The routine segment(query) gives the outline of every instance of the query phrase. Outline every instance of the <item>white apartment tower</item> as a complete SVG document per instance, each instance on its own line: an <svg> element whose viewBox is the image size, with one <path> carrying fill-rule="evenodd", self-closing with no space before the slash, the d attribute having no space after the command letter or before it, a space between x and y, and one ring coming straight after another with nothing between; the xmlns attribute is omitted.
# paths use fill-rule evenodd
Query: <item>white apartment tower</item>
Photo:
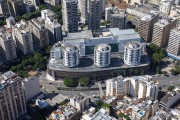
<svg viewBox="0 0 180 120"><path fill-rule="evenodd" d="M89 15L88 18L88 29L92 30L93 31L99 31L100 27L101 15L101 9L102 5L101 7L101 1L99 0L89 0L89 7L88 11Z"/></svg>
<svg viewBox="0 0 180 120"><path fill-rule="evenodd" d="M128 65L133 65L133 66L141 64L140 63L141 59L142 47L141 43L134 41L130 42L129 42L125 45L124 56L124 63Z"/></svg>
<svg viewBox="0 0 180 120"><path fill-rule="evenodd" d="M78 5L81 15L81 22L86 23L88 22L88 10L89 0L78 0Z"/></svg>
<svg viewBox="0 0 180 120"><path fill-rule="evenodd" d="M158 94L158 90L160 83L156 81L152 81L150 76L138 76L123 78L122 76L118 76L118 77L113 78L106 81L106 96L110 96L125 95L129 95L133 97L144 98L148 97L152 97L152 98L156 99Z"/></svg>
<svg viewBox="0 0 180 120"><path fill-rule="evenodd" d="M30 54L34 52L33 45L32 33L30 31L30 27L28 23L22 20L20 22L16 23L13 27L13 35L16 41L16 45L18 50L23 54L25 55Z"/></svg>
<svg viewBox="0 0 180 120"><path fill-rule="evenodd" d="M39 17L40 18L35 18L30 20L29 22L30 26L30 31L32 32L33 40L33 44L35 45L33 45L35 50L42 49L40 48L47 47L49 45L48 30L45 26L45 24L44 19L43 19Z"/></svg>
<svg viewBox="0 0 180 120"><path fill-rule="evenodd" d="M4 32L2 32L0 36L0 52L5 59L6 61L10 61L16 59L17 57L15 45L12 35L8 33Z"/></svg>
<svg viewBox="0 0 180 120"><path fill-rule="evenodd" d="M180 28L177 27L177 28L171 30L170 35L170 36L167 49L168 54L172 55L170 56L176 56L174 57L180 56Z"/></svg>
<svg viewBox="0 0 180 120"><path fill-rule="evenodd" d="M78 1L76 0L63 0L62 7L63 23L63 29L67 32L77 32L78 30Z"/></svg>
<svg viewBox="0 0 180 120"><path fill-rule="evenodd" d="M20 117L22 116L27 112L26 107L26 103L23 89L22 88L22 84L21 82L22 78L18 77L16 74L11 71L9 71L3 74L2 73L3 79L0 84L1 85L0 88L0 120L16 120Z"/></svg>
<svg viewBox="0 0 180 120"><path fill-rule="evenodd" d="M106 67L110 65L111 61L111 49L110 45L104 44L100 44L96 46L94 52L94 62L96 66L101 67Z"/></svg>
<svg viewBox="0 0 180 120"><path fill-rule="evenodd" d="M161 12L166 15L169 15L171 11L171 9L173 2L172 0L161 0L160 3L159 8L160 12Z"/></svg>
<svg viewBox="0 0 180 120"><path fill-rule="evenodd" d="M77 67L75 66L79 65L79 49L75 46L71 45L67 45L62 48L63 54L63 62L64 66L71 67Z"/></svg>
<svg viewBox="0 0 180 120"><path fill-rule="evenodd" d="M128 95L129 87L129 80L124 79L122 76L118 76L118 77L112 79L106 80L106 96L113 96L124 95Z"/></svg>
<svg viewBox="0 0 180 120"><path fill-rule="evenodd" d="M53 11L46 9L47 10L42 10L41 12L41 16L45 21L45 26L48 30L49 42L49 44L53 45L55 43L61 40L62 40L62 34L61 25L58 23L57 16Z"/></svg>

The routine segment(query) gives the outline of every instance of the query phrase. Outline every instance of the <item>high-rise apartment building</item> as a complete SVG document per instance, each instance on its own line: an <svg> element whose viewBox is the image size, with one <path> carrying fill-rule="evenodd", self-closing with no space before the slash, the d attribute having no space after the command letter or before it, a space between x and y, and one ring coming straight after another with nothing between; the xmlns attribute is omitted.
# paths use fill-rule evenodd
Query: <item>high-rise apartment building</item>
<svg viewBox="0 0 180 120"><path fill-rule="evenodd" d="M159 14L151 14L147 15L141 18L139 22L139 24L138 31L141 37L147 42L151 42L153 33L154 25L158 20L159 18Z"/></svg>
<svg viewBox="0 0 180 120"><path fill-rule="evenodd" d="M53 11L46 9L47 10L42 10L41 12L41 16L45 21L45 27L48 29L49 43L52 45L57 42L61 40L62 40L62 34L61 25L58 23L57 16Z"/></svg>
<svg viewBox="0 0 180 120"><path fill-rule="evenodd" d="M98 31L100 28L101 14L101 1L99 0L91 0L89 1L89 5L88 14L89 12L88 21L88 29L92 30L93 31Z"/></svg>
<svg viewBox="0 0 180 120"><path fill-rule="evenodd" d="M118 76L118 77L110 79L106 81L106 96L112 96L125 95L129 95L133 97L144 98L148 97L157 98L158 92L159 82L153 81L151 80L150 76L137 76L124 78L120 76Z"/></svg>
<svg viewBox="0 0 180 120"><path fill-rule="evenodd" d="M7 0L1 0L0 3L0 15L1 13L4 17L8 17L10 14L10 13Z"/></svg>
<svg viewBox="0 0 180 120"><path fill-rule="evenodd" d="M77 32L78 30L78 1L76 0L63 0L62 7L63 23L63 29L67 32Z"/></svg>
<svg viewBox="0 0 180 120"><path fill-rule="evenodd" d="M30 20L29 22L30 28L31 33L32 31L33 41L33 45L35 50L37 50L41 48L46 47L49 45L48 30L45 26L45 22L44 19L43 19L39 17L40 18L35 18Z"/></svg>
<svg viewBox="0 0 180 120"><path fill-rule="evenodd" d="M22 84L21 82L22 78L21 78L11 71L5 72L7 73L2 74L3 79L0 83L0 116L0 120L16 120L27 112L26 107L26 105L24 93L22 88Z"/></svg>
<svg viewBox="0 0 180 120"><path fill-rule="evenodd" d="M160 12L166 15L169 15L171 11L172 3L173 5L173 0L161 0L160 3L159 8Z"/></svg>
<svg viewBox="0 0 180 120"><path fill-rule="evenodd" d="M10 13L10 15L14 17L19 16L20 16L26 13L25 7L25 3L24 5L23 0L8 0L8 5Z"/></svg>
<svg viewBox="0 0 180 120"><path fill-rule="evenodd" d="M94 64L99 67L106 67L110 65L111 61L111 49L110 45L104 44L99 44L95 47L94 54Z"/></svg>
<svg viewBox="0 0 180 120"><path fill-rule="evenodd" d="M142 51L142 44L136 41L130 41L132 42L128 42L125 46L124 53L124 63L127 65L134 65L132 66L139 65L140 64Z"/></svg>
<svg viewBox="0 0 180 120"><path fill-rule="evenodd" d="M0 51L1 55L5 58L5 61L10 61L16 59L17 57L15 45L12 35L8 33L2 31L0 37Z"/></svg>
<svg viewBox="0 0 180 120"><path fill-rule="evenodd" d="M124 95L128 95L128 90L129 92L128 88L129 90L129 80L125 79L121 76L119 76L117 77L112 79L106 80L106 96L113 96Z"/></svg>
<svg viewBox="0 0 180 120"><path fill-rule="evenodd" d="M90 0L78 0L78 10L79 8L81 15L81 19L80 17L81 21L81 22L86 23L88 22L88 8L89 2L88 1Z"/></svg>
<svg viewBox="0 0 180 120"><path fill-rule="evenodd" d="M154 28L153 32L152 43L153 43L161 47L167 47L169 39L170 34L170 30L176 27L177 20L172 20L172 18L160 18L158 22L154 24Z"/></svg>
<svg viewBox="0 0 180 120"><path fill-rule="evenodd" d="M25 55L30 54L34 52L33 45L32 33L30 31L30 27L28 23L29 22L26 22L22 20L20 22L16 23L13 27L13 35L16 41L16 46L18 46L17 48L21 53Z"/></svg>
<svg viewBox="0 0 180 120"><path fill-rule="evenodd" d="M172 29L170 33L170 36L167 49L168 55L176 59L180 60L180 28L177 27L177 28Z"/></svg>
<svg viewBox="0 0 180 120"><path fill-rule="evenodd" d="M110 19L110 27L115 28L124 29L125 27L126 21L126 17L125 12L125 11L118 14L111 14Z"/></svg>

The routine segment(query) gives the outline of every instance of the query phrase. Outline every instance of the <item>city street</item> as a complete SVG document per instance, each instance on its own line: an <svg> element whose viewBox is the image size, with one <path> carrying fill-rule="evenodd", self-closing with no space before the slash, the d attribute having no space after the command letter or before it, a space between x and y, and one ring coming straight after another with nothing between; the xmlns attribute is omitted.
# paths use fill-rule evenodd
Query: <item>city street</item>
<svg viewBox="0 0 180 120"><path fill-rule="evenodd" d="M72 96L76 94L81 93L85 94L89 96L100 96L104 94L105 94L105 90L102 90L102 85L104 88L105 84L102 84L98 82L93 85L92 88L100 88L97 90L81 91L72 91L62 90L58 90L58 87L65 87L62 81L50 81L46 79L46 72L42 72L40 76L40 82L43 87L40 89L46 93L61 93L63 95L68 96ZM152 80L157 80L162 83L162 86L167 86L171 85L180 86L180 75L174 76L175 75L171 75L165 76L160 74L158 75L154 75L152 76Z"/></svg>

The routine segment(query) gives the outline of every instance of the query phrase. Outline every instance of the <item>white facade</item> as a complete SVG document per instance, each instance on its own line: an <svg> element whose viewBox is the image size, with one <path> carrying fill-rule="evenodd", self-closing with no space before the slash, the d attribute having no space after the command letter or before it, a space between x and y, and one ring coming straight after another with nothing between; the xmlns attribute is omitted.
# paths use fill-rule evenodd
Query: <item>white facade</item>
<svg viewBox="0 0 180 120"><path fill-rule="evenodd" d="M17 57L15 45L12 35L8 33L1 33L0 38L0 51L2 55L6 60L6 61L10 61L16 59Z"/></svg>
<svg viewBox="0 0 180 120"><path fill-rule="evenodd" d="M111 47L109 45L105 44L100 44L96 46L94 52L94 62L96 66L101 67L106 67L110 65L111 61Z"/></svg>
<svg viewBox="0 0 180 120"><path fill-rule="evenodd" d="M130 42L125 45L124 56L124 63L128 65L132 65L135 66L140 64L141 59L142 47L141 43L135 41L131 41L133 42Z"/></svg>
<svg viewBox="0 0 180 120"><path fill-rule="evenodd" d="M88 19L88 2L89 4L88 0L78 0L78 6L81 13L81 22L86 23Z"/></svg>
<svg viewBox="0 0 180 120"><path fill-rule="evenodd" d="M32 76L28 78L25 78L22 83L25 94L26 102L30 101L30 100L38 95L41 91L40 90L40 86L39 77L37 76Z"/></svg>
<svg viewBox="0 0 180 120"><path fill-rule="evenodd" d="M61 26L58 22L57 20L57 16L53 11L49 10L45 9L47 10L42 10L41 12L41 16L45 21L45 26L48 30L49 31L48 34L49 38L49 42L51 45L61 40L62 40L62 33Z"/></svg>
<svg viewBox="0 0 180 120"><path fill-rule="evenodd" d="M159 8L160 12L164 13L165 14L169 15L171 11L171 9L173 2L172 0L161 0Z"/></svg>
<svg viewBox="0 0 180 120"><path fill-rule="evenodd" d="M112 96L123 95L127 95L129 90L128 91L129 87L129 80L124 79L122 76L118 76L117 78L106 80L106 96Z"/></svg>
<svg viewBox="0 0 180 120"><path fill-rule="evenodd" d="M108 21L110 20L111 11L111 7L107 7L106 9L105 7L105 20Z"/></svg>
<svg viewBox="0 0 180 120"><path fill-rule="evenodd" d="M82 95L76 95L75 97L71 97L70 100L70 105L77 109L77 110L82 111L89 107L90 98Z"/></svg>
<svg viewBox="0 0 180 120"><path fill-rule="evenodd" d="M61 59L62 57L62 51L61 47L57 47L53 48L50 52L50 56L52 60L52 58L57 59Z"/></svg>
<svg viewBox="0 0 180 120"><path fill-rule="evenodd" d="M76 0L63 0L62 4L62 8L63 22L63 29L67 32L77 32L78 30L78 1Z"/></svg>
<svg viewBox="0 0 180 120"><path fill-rule="evenodd" d="M28 27L30 27L28 23L24 21L21 21L17 23L13 26L13 35L16 41L16 45L18 49L22 54L27 55L25 54L30 54L34 52L33 45L32 33L30 32L30 28Z"/></svg>
<svg viewBox="0 0 180 120"><path fill-rule="evenodd" d="M15 23L15 19L11 16L7 18L6 19L6 23L8 28L12 28L12 27Z"/></svg>
<svg viewBox="0 0 180 120"><path fill-rule="evenodd" d="M123 78L120 76L117 77L106 81L106 96L116 96L121 94L133 96L132 97L142 98L151 97L155 99L156 99L158 94L159 82L153 81L151 81L151 77L149 76L138 76Z"/></svg>
<svg viewBox="0 0 180 120"><path fill-rule="evenodd" d="M79 50L76 46L70 45L66 45L65 47L64 45L63 52L63 64L68 67L75 67L79 65Z"/></svg>

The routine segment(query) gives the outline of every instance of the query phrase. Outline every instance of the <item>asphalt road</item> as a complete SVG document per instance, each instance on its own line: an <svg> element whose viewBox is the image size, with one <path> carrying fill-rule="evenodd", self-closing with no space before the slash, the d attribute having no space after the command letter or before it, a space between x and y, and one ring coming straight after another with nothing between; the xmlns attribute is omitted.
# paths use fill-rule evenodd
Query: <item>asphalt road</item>
<svg viewBox="0 0 180 120"><path fill-rule="evenodd" d="M71 91L61 90L57 90L58 87L63 85L62 82L63 81L59 81L51 82L53 81L48 81L45 76L45 72L44 71L40 77L40 82L43 87L40 89L46 93L61 93L63 95L68 96L72 96L76 94L81 93L85 94L89 96L100 96L102 93L102 91L104 95L105 94L105 90L101 91L103 90L83 91ZM157 80L162 83L162 85L168 86L171 85L175 85L180 86L180 75L175 76L173 75L166 76L160 75L154 75L153 77L152 75L152 80ZM98 82L97 86L98 88L98 84L99 84Z"/></svg>

